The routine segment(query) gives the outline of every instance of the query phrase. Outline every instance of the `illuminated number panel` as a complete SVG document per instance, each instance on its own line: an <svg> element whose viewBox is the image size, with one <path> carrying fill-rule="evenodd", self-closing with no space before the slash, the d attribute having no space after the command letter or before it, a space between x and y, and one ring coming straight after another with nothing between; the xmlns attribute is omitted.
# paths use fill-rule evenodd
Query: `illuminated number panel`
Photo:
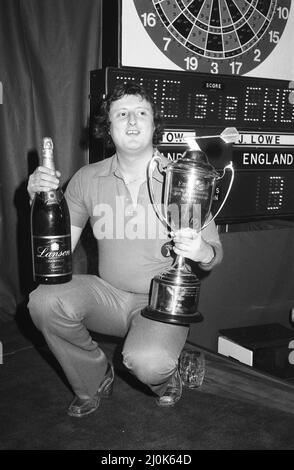
<svg viewBox="0 0 294 470"><path fill-rule="evenodd" d="M170 159L177 159L183 154L187 147L184 137L188 135L205 136L219 135L226 127L236 127L240 134L239 143L227 146L218 138L198 140L199 145L207 154L211 163L220 170L232 159L236 175L230 195L218 219L219 224L265 218L288 218L294 216L294 112L292 83L285 80L257 79L252 77L214 76L210 74L127 67L123 68L109 68L91 72L91 93L92 109L94 109L102 94L110 92L116 84L131 81L142 84L152 95L162 113L165 124L165 132L159 150ZM224 179L220 183L218 190L220 202L225 193L228 181ZM214 205L217 210L219 202L215 201Z"/></svg>
<svg viewBox="0 0 294 470"><path fill-rule="evenodd" d="M135 7L141 22L151 39L165 56L183 70L221 74L242 75L252 70L264 62L278 44L288 21L291 4L291 0L162 0L134 0Z"/></svg>

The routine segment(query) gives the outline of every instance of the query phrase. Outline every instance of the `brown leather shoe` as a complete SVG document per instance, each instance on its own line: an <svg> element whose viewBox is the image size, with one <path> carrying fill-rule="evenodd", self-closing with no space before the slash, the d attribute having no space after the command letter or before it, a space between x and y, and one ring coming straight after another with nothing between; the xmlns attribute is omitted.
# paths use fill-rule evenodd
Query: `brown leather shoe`
<svg viewBox="0 0 294 470"><path fill-rule="evenodd" d="M106 370L105 376L98 390L92 398L86 399L82 399L77 396L74 398L68 409L67 414L72 417L82 417L91 413L95 411L99 406L101 397L107 398L111 396L113 390L114 374L114 370L112 365L108 362L107 372Z"/></svg>
<svg viewBox="0 0 294 470"><path fill-rule="evenodd" d="M178 369L177 369L170 379L167 388L165 392L162 396L157 398L156 401L157 405L163 407L169 407L174 406L177 401L179 401L182 395L182 383Z"/></svg>

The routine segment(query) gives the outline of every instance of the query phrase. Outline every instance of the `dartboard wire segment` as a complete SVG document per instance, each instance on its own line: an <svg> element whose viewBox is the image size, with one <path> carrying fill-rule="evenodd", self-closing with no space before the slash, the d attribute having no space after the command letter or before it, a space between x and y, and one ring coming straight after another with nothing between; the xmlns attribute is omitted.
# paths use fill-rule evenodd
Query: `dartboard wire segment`
<svg viewBox="0 0 294 470"><path fill-rule="evenodd" d="M254 69L267 59L274 49L278 46L290 16L291 0L133 0L136 10L141 22L154 44L160 49L162 53L183 70L214 73L242 75Z"/></svg>

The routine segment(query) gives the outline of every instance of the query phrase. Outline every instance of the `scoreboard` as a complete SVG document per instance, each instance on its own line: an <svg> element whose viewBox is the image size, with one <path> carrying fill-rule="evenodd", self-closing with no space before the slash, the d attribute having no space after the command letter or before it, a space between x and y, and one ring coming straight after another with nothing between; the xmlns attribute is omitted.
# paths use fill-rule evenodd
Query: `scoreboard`
<svg viewBox="0 0 294 470"><path fill-rule="evenodd" d="M133 67L108 67L104 69L92 71L90 85L90 116L94 114L101 99L113 89L116 84L131 81L141 84L151 93L161 112L166 127L159 149L168 159L175 160L182 156L187 148L186 137L203 137L198 142L199 147L207 153L210 163L220 170L231 160L235 169L235 178L230 195L218 218L218 223L228 223L266 218L292 218L294 213L294 129L293 82L285 80L265 79L246 76L218 75L182 71ZM236 127L240 135L236 144L225 144L218 136L226 127ZM219 183L216 200L213 207L216 211L226 191L229 177L224 177ZM90 149L90 162L105 158L93 143Z"/></svg>

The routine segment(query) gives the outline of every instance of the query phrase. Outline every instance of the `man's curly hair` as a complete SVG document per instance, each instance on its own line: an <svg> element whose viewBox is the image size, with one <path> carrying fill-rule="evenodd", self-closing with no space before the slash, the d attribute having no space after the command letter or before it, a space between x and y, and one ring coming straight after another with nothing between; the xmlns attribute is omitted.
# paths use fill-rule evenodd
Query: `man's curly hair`
<svg viewBox="0 0 294 470"><path fill-rule="evenodd" d="M164 128L163 125L163 120L157 107L150 95L145 89L145 88L138 84L133 82L126 82L128 83L116 85L114 89L101 103L98 113L93 118L93 124L92 128L94 137L104 139L108 146L114 146L109 130L110 130L110 124L109 115L111 104L126 95L137 95L151 104L153 115L154 127L155 127L153 135L153 144L157 145L161 140Z"/></svg>

